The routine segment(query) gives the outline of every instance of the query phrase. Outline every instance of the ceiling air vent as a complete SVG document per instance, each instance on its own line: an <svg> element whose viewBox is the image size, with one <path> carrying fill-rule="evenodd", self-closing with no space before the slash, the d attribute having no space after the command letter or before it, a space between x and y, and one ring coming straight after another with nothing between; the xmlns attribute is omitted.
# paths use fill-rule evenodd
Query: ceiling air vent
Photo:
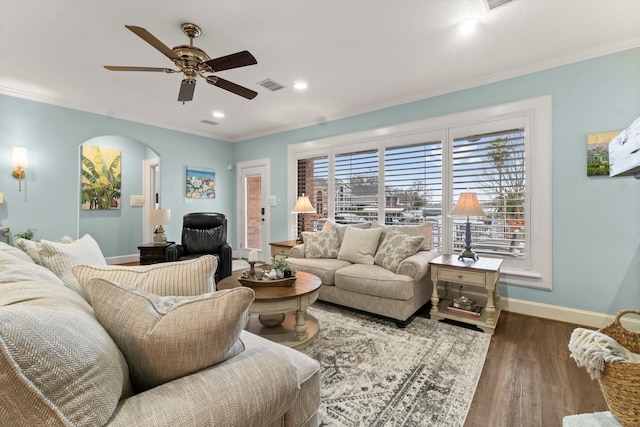
<svg viewBox="0 0 640 427"><path fill-rule="evenodd" d="M202 123L210 125L216 125L219 123L217 122L213 122L215 121L204 119L206 120L201 120L201 124Z"/></svg>
<svg viewBox="0 0 640 427"><path fill-rule="evenodd" d="M489 10L492 10L507 3L509 3L514 0L485 0L486 5L487 5Z"/></svg>
<svg viewBox="0 0 640 427"><path fill-rule="evenodd" d="M258 84L267 89L272 91L276 91L286 87L276 82L271 79L267 79L260 82L258 82Z"/></svg>

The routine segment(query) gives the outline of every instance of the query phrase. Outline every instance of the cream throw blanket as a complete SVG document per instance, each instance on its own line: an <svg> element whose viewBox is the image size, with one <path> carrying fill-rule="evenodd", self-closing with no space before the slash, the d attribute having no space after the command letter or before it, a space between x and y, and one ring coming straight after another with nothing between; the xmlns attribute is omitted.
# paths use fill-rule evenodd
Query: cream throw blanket
<svg viewBox="0 0 640 427"><path fill-rule="evenodd" d="M576 360L577 365L581 367L585 367L592 379L600 379L602 373L604 369L604 363L620 361L640 362L640 354L633 353L622 346L614 339L600 332L581 328L576 328L571 335L569 343L569 349L571 352L571 357Z"/></svg>

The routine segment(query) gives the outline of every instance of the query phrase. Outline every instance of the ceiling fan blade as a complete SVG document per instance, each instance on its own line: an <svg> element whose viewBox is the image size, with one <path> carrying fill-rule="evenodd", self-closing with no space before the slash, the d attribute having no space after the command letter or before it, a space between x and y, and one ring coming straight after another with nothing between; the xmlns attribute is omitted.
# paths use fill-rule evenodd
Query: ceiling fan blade
<svg viewBox="0 0 640 427"><path fill-rule="evenodd" d="M208 83L221 88L248 99L252 99L256 97L258 93L254 91L224 79L214 76L209 76L205 79Z"/></svg>
<svg viewBox="0 0 640 427"><path fill-rule="evenodd" d="M125 25L126 29L127 28L151 45L170 59L179 61L180 59L177 54L145 29L137 26Z"/></svg>
<svg viewBox="0 0 640 427"><path fill-rule="evenodd" d="M194 93L196 83L196 79L190 79L186 78L182 80L179 92L178 101L181 102L192 101Z"/></svg>
<svg viewBox="0 0 640 427"><path fill-rule="evenodd" d="M252 54L245 50L243 51L210 60L205 62L214 72L216 72L236 68L251 65L257 64L257 60L255 58Z"/></svg>
<svg viewBox="0 0 640 427"><path fill-rule="evenodd" d="M105 69L113 71L134 71L157 72L174 73L178 71L167 68L151 67L146 67L124 66L104 66Z"/></svg>

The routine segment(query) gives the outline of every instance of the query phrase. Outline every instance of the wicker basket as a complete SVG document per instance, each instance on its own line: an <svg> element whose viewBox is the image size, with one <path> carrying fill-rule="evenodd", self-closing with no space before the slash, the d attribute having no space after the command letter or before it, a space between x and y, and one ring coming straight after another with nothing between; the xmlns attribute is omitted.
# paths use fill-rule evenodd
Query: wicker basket
<svg viewBox="0 0 640 427"><path fill-rule="evenodd" d="M600 379L600 385L609 409L618 420L626 427L640 427L640 362L606 362L603 374ZM624 328L620 322L622 316L629 313L640 315L640 312L633 310L622 310L616 316L613 322L603 327L598 331L614 339L625 348L635 353L640 353L640 332L633 332Z"/></svg>

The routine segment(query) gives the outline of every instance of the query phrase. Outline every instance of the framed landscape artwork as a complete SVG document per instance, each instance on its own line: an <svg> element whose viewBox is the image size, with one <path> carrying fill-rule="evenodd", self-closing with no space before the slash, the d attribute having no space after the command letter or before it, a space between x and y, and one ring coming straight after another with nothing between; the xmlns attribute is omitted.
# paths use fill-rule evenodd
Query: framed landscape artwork
<svg viewBox="0 0 640 427"><path fill-rule="evenodd" d="M193 167L186 167L186 197L196 199L210 199L215 198L215 173L213 170L209 169Z"/></svg>
<svg viewBox="0 0 640 427"><path fill-rule="evenodd" d="M112 210L121 208L121 151L118 149L103 147L86 145L81 145L81 205L83 210Z"/></svg>
<svg viewBox="0 0 640 427"><path fill-rule="evenodd" d="M619 130L612 132L608 132L591 134L587 135L587 176L609 176L609 142L619 134Z"/></svg>

